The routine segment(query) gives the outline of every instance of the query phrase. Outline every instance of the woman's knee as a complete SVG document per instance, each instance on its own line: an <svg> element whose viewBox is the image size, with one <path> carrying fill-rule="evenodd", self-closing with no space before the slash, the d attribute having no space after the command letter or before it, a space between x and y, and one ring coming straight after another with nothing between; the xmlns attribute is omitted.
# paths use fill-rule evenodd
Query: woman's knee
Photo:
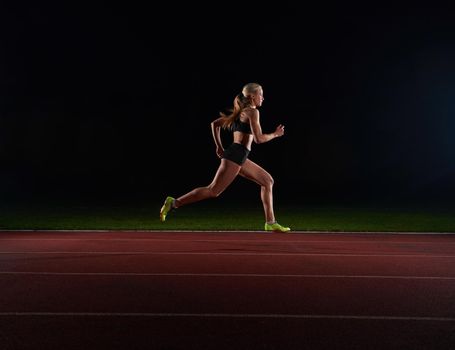
<svg viewBox="0 0 455 350"><path fill-rule="evenodd" d="M219 196L223 191L212 186L207 186L207 187L209 194L210 198L215 198Z"/></svg>
<svg viewBox="0 0 455 350"><path fill-rule="evenodd" d="M268 175L263 181L262 186L269 188L273 187L274 183L274 180L272 176L270 175Z"/></svg>

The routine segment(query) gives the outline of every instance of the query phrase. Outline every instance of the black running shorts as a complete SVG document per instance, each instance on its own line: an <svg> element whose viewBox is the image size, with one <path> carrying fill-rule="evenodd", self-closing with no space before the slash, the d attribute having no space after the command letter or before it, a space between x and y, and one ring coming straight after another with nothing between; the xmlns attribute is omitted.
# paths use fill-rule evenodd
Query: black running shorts
<svg viewBox="0 0 455 350"><path fill-rule="evenodd" d="M250 152L246 147L238 143L232 143L229 147L225 149L222 158L230 160L238 164L239 165L243 165L243 164L246 160L247 159Z"/></svg>

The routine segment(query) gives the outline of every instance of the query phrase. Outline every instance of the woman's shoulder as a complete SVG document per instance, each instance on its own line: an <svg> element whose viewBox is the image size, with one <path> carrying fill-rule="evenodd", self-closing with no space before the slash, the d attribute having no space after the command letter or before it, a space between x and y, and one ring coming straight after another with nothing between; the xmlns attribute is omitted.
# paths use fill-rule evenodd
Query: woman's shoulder
<svg viewBox="0 0 455 350"><path fill-rule="evenodd" d="M245 115L248 119L251 117L260 115L259 114L259 111L255 108L250 107L246 107L242 112L241 114Z"/></svg>

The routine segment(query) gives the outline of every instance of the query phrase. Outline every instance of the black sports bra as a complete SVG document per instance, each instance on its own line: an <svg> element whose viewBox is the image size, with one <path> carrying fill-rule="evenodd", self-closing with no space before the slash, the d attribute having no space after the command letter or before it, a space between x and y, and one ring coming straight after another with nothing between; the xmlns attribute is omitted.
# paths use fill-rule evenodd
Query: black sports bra
<svg viewBox="0 0 455 350"><path fill-rule="evenodd" d="M234 131L239 131L248 134L252 134L251 127L250 129L250 124L245 122L240 121L240 119L238 118L233 122L231 130Z"/></svg>

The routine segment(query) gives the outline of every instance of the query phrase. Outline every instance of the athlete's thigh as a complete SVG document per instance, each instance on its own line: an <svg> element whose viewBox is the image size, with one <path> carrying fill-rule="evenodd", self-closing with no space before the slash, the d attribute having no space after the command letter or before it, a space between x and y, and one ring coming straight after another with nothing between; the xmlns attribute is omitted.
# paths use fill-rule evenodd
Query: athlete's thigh
<svg viewBox="0 0 455 350"><path fill-rule="evenodd" d="M210 186L214 192L220 192L225 191L226 187L230 185L238 174L241 168L239 165L229 160L222 159L219 167Z"/></svg>
<svg viewBox="0 0 455 350"><path fill-rule="evenodd" d="M248 158L244 164L243 164L239 174L244 177L257 183L262 186L264 186L272 181L273 181L272 176L265 170L260 166L249 159Z"/></svg>

